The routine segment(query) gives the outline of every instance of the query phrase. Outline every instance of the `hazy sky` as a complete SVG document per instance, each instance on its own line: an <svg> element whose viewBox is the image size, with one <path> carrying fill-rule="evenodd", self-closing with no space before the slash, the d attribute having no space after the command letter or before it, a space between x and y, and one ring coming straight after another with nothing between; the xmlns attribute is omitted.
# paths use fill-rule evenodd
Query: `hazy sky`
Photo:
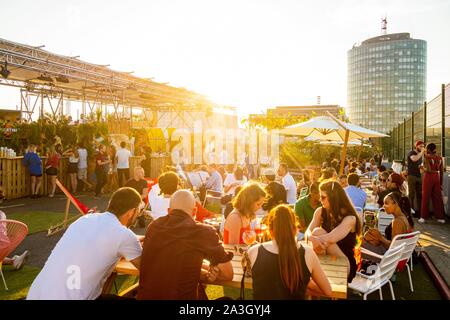
<svg viewBox="0 0 450 320"><path fill-rule="evenodd" d="M66 55L80 55L82 60L100 64L110 64L113 69L123 71L135 71L136 76L153 77L155 81L168 82L172 85L185 87L205 95L215 102L238 107L240 113L256 113L277 105L291 105L314 104L320 94L323 103L346 105L347 95L347 52L356 42L381 34L381 17L388 16L388 33L410 32L412 37L426 40L428 44L428 101L440 93L440 83L450 83L450 0L334 0L212 0L80 1L44 1L0 0L2 11L0 38L32 45L45 45L45 50ZM0 88L0 107L13 107L21 102L18 92Z"/></svg>

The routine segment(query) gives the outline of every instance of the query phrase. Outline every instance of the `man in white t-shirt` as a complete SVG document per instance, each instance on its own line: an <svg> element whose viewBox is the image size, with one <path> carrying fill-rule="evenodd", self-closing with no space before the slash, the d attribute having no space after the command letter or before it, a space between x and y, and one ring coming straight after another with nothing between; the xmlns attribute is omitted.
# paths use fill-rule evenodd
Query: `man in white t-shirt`
<svg viewBox="0 0 450 320"><path fill-rule="evenodd" d="M28 300L92 300L100 297L104 284L122 256L139 270L142 249L139 239L128 227L133 224L143 205L140 194L131 188L120 188L112 195L106 212L100 213L87 214L71 224L53 250L41 271L32 284L27 297Z"/></svg>
<svg viewBox="0 0 450 320"><path fill-rule="evenodd" d="M287 200L288 204L296 204L297 186L294 178L289 174L287 164L283 163L282 162L279 166L277 174L282 178L282 183L285 188L287 192Z"/></svg>
<svg viewBox="0 0 450 320"><path fill-rule="evenodd" d="M126 144L123 140L120 144L120 148L116 153L115 160L116 158L117 167L118 179L119 187L123 187L125 183L126 182L130 179L129 164L129 158L132 156L130 151L129 150L125 148Z"/></svg>
<svg viewBox="0 0 450 320"><path fill-rule="evenodd" d="M81 141L78 145L78 149L77 149L79 156L78 167L78 171L77 176L78 174L78 179L82 181L84 184L84 188L85 190L86 186L90 189L92 188L92 184L89 183L87 179L88 177L88 153L82 142Z"/></svg>

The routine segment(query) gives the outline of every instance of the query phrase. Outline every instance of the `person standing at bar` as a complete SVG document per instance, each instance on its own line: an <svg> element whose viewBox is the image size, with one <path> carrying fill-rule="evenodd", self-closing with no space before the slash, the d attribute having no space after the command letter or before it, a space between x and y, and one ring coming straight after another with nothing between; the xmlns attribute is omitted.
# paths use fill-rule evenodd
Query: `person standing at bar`
<svg viewBox="0 0 450 320"><path fill-rule="evenodd" d="M98 150L98 152L96 156L96 166L95 171L97 183L96 182L95 194L95 198L98 199L101 197L102 189L106 181L106 179L105 166L111 162L111 160L109 160L105 151L105 146L103 145L99 145Z"/></svg>
<svg viewBox="0 0 450 320"><path fill-rule="evenodd" d="M117 169L119 184L119 188L123 187L125 183L126 182L130 179L129 164L129 158L132 156L130 151L126 148L126 144L123 140L120 144L120 148L117 152L115 158L117 165Z"/></svg>
<svg viewBox="0 0 450 320"><path fill-rule="evenodd" d="M416 217L420 217L421 204L422 200L422 180L420 170L420 166L422 163L422 159L424 152L424 147L425 145L423 141L419 140L415 144L415 150L409 151L407 158L408 174L407 178L408 188L408 196L411 205L415 212ZM416 206L415 203L415 199L416 201Z"/></svg>

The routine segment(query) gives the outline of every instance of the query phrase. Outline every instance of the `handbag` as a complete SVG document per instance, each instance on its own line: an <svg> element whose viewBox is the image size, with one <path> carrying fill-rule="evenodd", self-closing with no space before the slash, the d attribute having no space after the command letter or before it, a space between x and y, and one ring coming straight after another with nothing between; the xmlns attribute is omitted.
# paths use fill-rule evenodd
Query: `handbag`
<svg viewBox="0 0 450 320"><path fill-rule="evenodd" d="M251 264L247 251L245 251L247 250L243 251L243 256L241 262L241 264L243 271L240 288L240 295L238 299L239 300L245 300L245 277L251 277Z"/></svg>

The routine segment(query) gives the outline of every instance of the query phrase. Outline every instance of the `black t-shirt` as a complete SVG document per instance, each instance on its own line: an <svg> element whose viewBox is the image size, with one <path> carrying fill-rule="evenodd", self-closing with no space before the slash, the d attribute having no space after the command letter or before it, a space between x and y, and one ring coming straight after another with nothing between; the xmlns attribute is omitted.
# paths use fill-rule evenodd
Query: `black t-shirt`
<svg viewBox="0 0 450 320"><path fill-rule="evenodd" d="M420 159L416 162L415 162L410 159L411 155L417 155L418 153L414 150L413 150L408 153L407 157L408 175L416 176L419 177L421 176L419 167L422 163L422 159Z"/></svg>
<svg viewBox="0 0 450 320"><path fill-rule="evenodd" d="M143 189L148 188L147 181L144 179L139 180L137 181L133 178L132 177L125 185L125 187L130 187L134 189L140 194L142 194Z"/></svg>

